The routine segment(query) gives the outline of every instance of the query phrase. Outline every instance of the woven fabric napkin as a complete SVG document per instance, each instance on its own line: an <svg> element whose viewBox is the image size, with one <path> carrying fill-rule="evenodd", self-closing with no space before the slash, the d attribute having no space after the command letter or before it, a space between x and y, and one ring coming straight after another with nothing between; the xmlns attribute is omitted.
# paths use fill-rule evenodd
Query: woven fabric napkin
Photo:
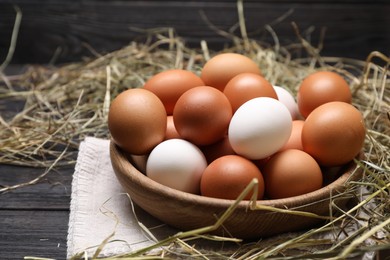
<svg viewBox="0 0 390 260"><path fill-rule="evenodd" d="M78 253L85 253L89 256L92 256L100 245L107 240L108 242L103 248L99 255L102 256L109 256L129 252L149 245L153 242L145 233L138 223L138 221L147 223L150 226L162 224L145 213L138 209L136 216L134 213L134 209L129 197L125 194L116 178L112 168L109 153L109 141L90 137L88 137L80 144L78 156L72 183L72 188L67 247L68 245L67 255L68 259ZM172 229L163 225L159 232L168 234Z"/></svg>

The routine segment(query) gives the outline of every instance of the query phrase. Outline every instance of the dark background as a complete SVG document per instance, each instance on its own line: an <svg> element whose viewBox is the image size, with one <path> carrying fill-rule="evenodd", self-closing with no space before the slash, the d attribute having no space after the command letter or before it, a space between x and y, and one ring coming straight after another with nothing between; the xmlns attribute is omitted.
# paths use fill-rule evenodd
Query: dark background
<svg viewBox="0 0 390 260"><path fill-rule="evenodd" d="M92 56L86 45L103 54L120 48L134 40L145 41L144 33L133 29L151 29L159 27L174 27L177 35L183 38L188 46L199 48L199 40L206 40L209 47L217 50L232 42L220 36L210 27L210 23L222 30L228 30L236 25L238 21L236 1L215 0L211 1L101 1L20 0L8 1L0 0L0 63L5 59L10 42L15 16L15 4L24 12L11 68L17 68L29 64L47 64L51 62L58 64L80 60L84 57ZM324 47L320 55L353 58L364 60L370 52L376 50L389 56L390 36L390 1L359 0L355 1L345 0L335 1L315 0L311 1L265 0L265 1L244 1L246 23L249 36L271 45L275 44L270 34L264 27L270 24L282 45L297 43L298 39L290 23L295 22L303 35L314 45L318 44L322 29L326 28ZM27 255L64 259L66 254L66 242L73 167L70 166L51 173L40 183L0 195L0 259L21 259ZM32 179L42 173L44 169L39 169L6 165L0 165L0 185L11 185L25 182ZM16 104L3 105L9 110L16 109ZM13 111L0 111L3 115ZM233 31L239 37L239 29Z"/></svg>
<svg viewBox="0 0 390 260"><path fill-rule="evenodd" d="M237 23L238 19L236 1L160 1L99 1L23 0L6 1L0 0L0 61L4 58L9 45L15 17L14 5L19 6L23 13L22 23L14 56L13 63L48 63L55 55L57 63L76 61L85 56L91 56L91 52L86 47L86 43L99 53L110 52L126 45L133 40L142 41L144 33L132 29L149 29L159 27L174 27L178 35L185 40L188 46L198 48L200 40L205 39L211 48L220 49L226 44L232 43L227 39L220 36L210 27L210 23L220 29L227 31ZM376 50L388 55L390 43L390 1L368 0L342 0L338 1L310 0L293 1L285 0L271 0L255 1L244 1L244 12L249 36L270 44L274 44L271 34L265 30L265 25L270 25L283 45L298 41L297 37L291 25L294 21L303 35L314 45L318 44L322 29L326 29L324 45L321 55L365 59L371 51ZM238 27L234 32L239 36Z"/></svg>

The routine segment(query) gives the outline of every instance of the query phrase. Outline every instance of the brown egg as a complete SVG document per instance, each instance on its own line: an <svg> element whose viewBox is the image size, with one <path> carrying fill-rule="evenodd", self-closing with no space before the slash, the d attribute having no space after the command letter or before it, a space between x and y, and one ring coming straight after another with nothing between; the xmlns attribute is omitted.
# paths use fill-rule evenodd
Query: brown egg
<svg viewBox="0 0 390 260"><path fill-rule="evenodd" d="M202 86L193 88L184 93L178 100L173 111L173 116L175 127L181 138L185 139L197 145L208 145L216 142L224 137L227 131L232 115L232 111L230 103L224 94L220 91L212 87L206 86Z"/></svg>
<svg viewBox="0 0 390 260"><path fill-rule="evenodd" d="M304 79L299 88L297 95L297 102L299 110L302 116L306 118L315 108L325 103L335 101L340 101L348 103L351 103L352 95L348 83L338 74L334 72L326 71L321 71L313 73Z"/></svg>
<svg viewBox="0 0 390 260"><path fill-rule="evenodd" d="M213 57L205 63L201 73L201 78L206 85L214 87L222 91L227 83L231 79L238 74L247 72L261 75L261 72L258 66L254 61L247 57L243 55L234 53L222 53L224 54L219 54Z"/></svg>
<svg viewBox="0 0 390 260"><path fill-rule="evenodd" d="M143 88L149 90L157 95L163 103L166 109L168 115L172 115L174 106L178 98L186 91L194 87L199 86L203 86L204 82L197 75L190 71L178 69L173 69L171 70L163 71L153 76L145 83Z"/></svg>
<svg viewBox="0 0 390 260"><path fill-rule="evenodd" d="M261 172L263 168L271 157L271 156L261 159L253 160L252 161L260 170Z"/></svg>
<svg viewBox="0 0 390 260"><path fill-rule="evenodd" d="M336 166L344 164L356 157L363 147L366 131L362 114L353 105L343 102L339 102L335 101L324 104L315 109L308 117L305 122L302 131L302 141L303 149L317 160L321 166Z"/></svg>
<svg viewBox="0 0 390 260"><path fill-rule="evenodd" d="M292 131L290 136L287 142L279 151L281 151L289 149L294 149L303 150L302 141L301 137L303 125L304 125L304 121L302 120L294 120L292 123Z"/></svg>
<svg viewBox="0 0 390 260"><path fill-rule="evenodd" d="M214 160L204 171L201 180L201 195L204 196L225 199L236 199L254 178L258 178L258 199L262 199L264 194L264 182L262 174L255 164L249 160L237 155L227 155ZM244 198L248 200L252 197L253 192L251 192Z"/></svg>
<svg viewBox="0 0 390 260"><path fill-rule="evenodd" d="M180 138L180 136L176 129L174 124L173 117L174 116L171 115L167 116L167 127L166 131L165 140L171 139Z"/></svg>
<svg viewBox="0 0 390 260"><path fill-rule="evenodd" d="M251 73L241 73L230 80L226 85L223 91L229 100L232 106L233 112L235 112L242 104L251 99L258 97L270 97L278 100L277 94L273 86L262 76L257 74Z"/></svg>
<svg viewBox="0 0 390 260"><path fill-rule="evenodd" d="M303 151L294 149L290 149L274 154L262 169L265 185L265 190L267 198L272 199L278 199L301 195L310 192L314 191L322 187L323 177L320 167L316 161L308 154Z"/></svg>
<svg viewBox="0 0 390 260"><path fill-rule="evenodd" d="M207 160L208 164L209 164L216 159L223 156L228 155L232 155L236 154L232 148L230 144L228 136L226 135L223 139L212 144L204 146L200 146L200 148L205 156Z"/></svg>
<svg viewBox="0 0 390 260"><path fill-rule="evenodd" d="M146 154L151 151L154 147L164 139L167 125L167 116L164 106L158 97L150 91L143 89L130 89L121 93L112 101L109 112L108 119L108 128L115 143L125 151L131 154L141 155Z"/></svg>

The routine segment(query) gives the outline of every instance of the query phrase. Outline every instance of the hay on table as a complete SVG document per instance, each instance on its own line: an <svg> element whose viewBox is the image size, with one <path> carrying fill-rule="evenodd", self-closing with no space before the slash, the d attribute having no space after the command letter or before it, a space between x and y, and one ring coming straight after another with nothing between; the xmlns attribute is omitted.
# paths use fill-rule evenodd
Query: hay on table
<svg viewBox="0 0 390 260"><path fill-rule="evenodd" d="M127 257L145 257L180 256L185 257L249 259L287 257L293 259L301 259L309 257L343 258L347 256L390 247L390 168L389 164L390 152L390 115L389 58L375 51L364 61L334 57L320 57L319 50L300 37L298 43L290 46L267 46L258 41L247 38L233 37L234 46L217 52L207 49L207 42L203 41L200 49L187 48L182 40L176 36L173 30L169 29L150 31L148 40L144 43L134 42L120 50L80 62L57 67L30 66L23 75L9 76L1 75L0 92L0 103L16 102L23 105L20 111L13 115L0 115L0 163L4 163L49 168L66 164L74 164L79 143L87 136L109 138L106 120L110 101L124 89L141 87L148 78L161 71L172 68L187 69L199 74L201 68L209 57L221 52L236 52L248 56L258 64L266 78L273 84L286 87L295 94L300 82L309 74L318 70L329 70L338 72L348 80L353 94L353 104L363 113L368 131L364 149L365 159L357 161L358 167L364 168L364 175L361 181L348 183L358 201L357 205L345 212L333 206L331 212L340 216L336 220L316 229L305 232L296 237L288 234L259 242L241 244L237 251L209 251L190 246L191 241L199 237L220 241L221 244L226 243L225 239L206 236L195 232L173 237L159 243L155 247L147 248ZM39 181L39 177L30 182L0 189L1 192L33 184ZM321 233L333 231L334 235L332 239L317 239ZM294 58L292 54L298 50L309 53L303 58ZM353 234L347 231L353 227Z"/></svg>

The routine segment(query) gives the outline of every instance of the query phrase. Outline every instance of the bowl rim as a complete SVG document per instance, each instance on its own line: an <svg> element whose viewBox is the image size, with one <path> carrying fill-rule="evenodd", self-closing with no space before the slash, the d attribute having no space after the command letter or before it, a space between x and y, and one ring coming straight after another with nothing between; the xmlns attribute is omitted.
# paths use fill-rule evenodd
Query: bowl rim
<svg viewBox="0 0 390 260"><path fill-rule="evenodd" d="M127 178L129 178L138 185L146 190L151 190L155 193L161 194L161 196L174 199L193 204L193 203L227 208L233 204L236 200L223 199L203 196L197 194L193 194L174 189L159 183L149 178L135 167L122 150L115 144L113 140L110 140L110 150L111 160L116 166L120 168L119 173L116 170L115 173L123 175ZM279 199L262 199L256 201L256 205L268 206L289 209L297 209L318 201L330 199L334 191L337 195L338 190L345 189L344 184L349 180L355 180L360 178L360 174L355 169L357 166L353 161L341 167L344 171L337 179L317 190L301 195ZM243 200L238 203L237 208L243 208L248 209L248 205L252 201L248 200ZM362 156L361 152L358 157Z"/></svg>

